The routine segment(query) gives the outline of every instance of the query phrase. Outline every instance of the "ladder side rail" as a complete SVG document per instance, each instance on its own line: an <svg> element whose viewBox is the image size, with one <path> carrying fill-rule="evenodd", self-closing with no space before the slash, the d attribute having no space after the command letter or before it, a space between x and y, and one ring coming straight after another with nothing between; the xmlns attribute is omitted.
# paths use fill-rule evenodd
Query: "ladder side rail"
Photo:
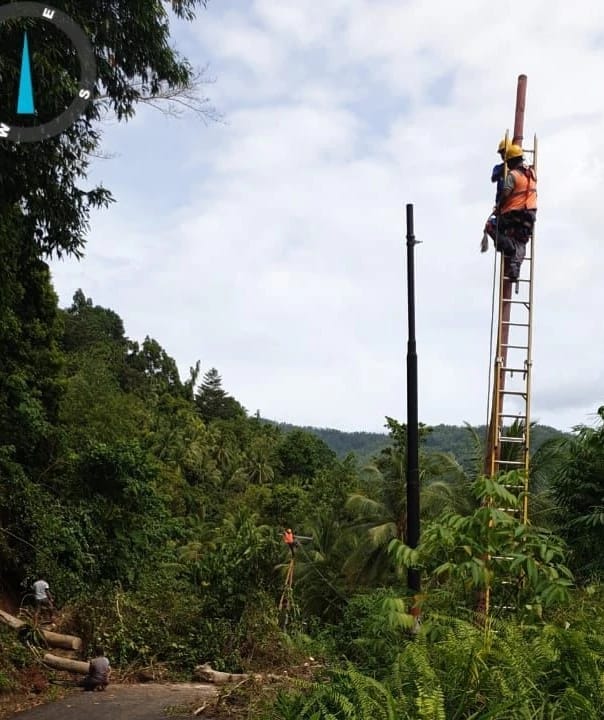
<svg viewBox="0 0 604 720"><path fill-rule="evenodd" d="M501 251L499 266L498 318L497 329L497 335L494 370L493 404L491 421L492 429L490 440L489 477L494 478L498 473L498 461L500 457L500 417L503 407L503 401L500 390L505 386L505 373L502 369L507 366L507 348L503 346L507 341L509 326L505 326L505 320L509 321L510 307L504 303L505 295L511 296L511 283L504 281L504 255ZM487 618L490 611L492 591L491 584L487 584L484 593L484 611ZM504 157L503 170L504 182L508 172L506 161ZM504 143L506 148L509 140L509 129L506 130ZM496 242L499 234L499 222L497 222L496 231ZM488 504L492 506L492 501L489 497ZM487 555L485 560L489 561L491 557Z"/></svg>
<svg viewBox="0 0 604 720"><path fill-rule="evenodd" d="M490 476L495 477L497 470L497 462L500 452L500 431L499 414L501 413L503 404L501 390L503 375L502 369L506 364L502 355L503 312L504 313L503 299L504 291L504 261L503 254L501 254L499 266L499 293L497 338L495 356L494 379L495 385L494 389L493 410L494 423L490 462Z"/></svg>
<svg viewBox="0 0 604 720"><path fill-rule="evenodd" d="M525 423L526 431L525 485L525 490L523 506L523 520L525 524L528 522L528 497L530 465L530 432L531 404L532 368L533 313L534 276L535 238L535 221L532 231L531 238L529 286L528 333L528 341L526 388L527 393L526 398L526 419ZM533 144L533 168L537 174L538 143L536 134L535 133Z"/></svg>
<svg viewBox="0 0 604 720"><path fill-rule="evenodd" d="M503 408L503 400L500 390L505 387L505 373L504 369L507 365L507 358L508 354L506 345L509 335L509 326L505 324L510 318L510 306L506 306L505 300L507 295L511 296L511 284L505 280L504 275L505 258L502 251L500 254L499 273L498 317L494 381L493 414L493 431L490 462L490 476L495 477L498 470L496 461L500 458L501 444L500 439L501 429L499 418ZM503 175L504 183L508 173L507 163L504 157L503 168ZM509 141L509 129L506 129L504 140L506 148ZM499 234L499 220L496 227L496 239Z"/></svg>

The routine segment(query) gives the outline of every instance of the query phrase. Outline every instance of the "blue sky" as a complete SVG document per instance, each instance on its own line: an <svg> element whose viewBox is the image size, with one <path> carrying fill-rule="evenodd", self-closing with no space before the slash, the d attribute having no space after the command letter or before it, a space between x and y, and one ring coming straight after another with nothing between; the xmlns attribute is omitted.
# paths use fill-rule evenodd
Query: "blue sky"
<svg viewBox="0 0 604 720"><path fill-rule="evenodd" d="M603 218L604 74L604 9L595 0L486 3L480 0L452 3L387 0L326 0L320 5L287 0L212 1L193 23L173 23L174 45L217 80L206 91L226 122L207 125L190 116L177 120L145 107L131 123L106 125L104 149L116 157L95 161L91 178L111 188L118 202L94 216L84 261L53 262L54 282L64 305L77 288L122 315L130 338L155 337L176 359L183 373L199 358L204 370L216 365L227 388L251 411L286 422L381 431L385 414L404 419L406 343L404 205L415 203L417 246L417 333L420 368L420 419L429 423L483 422L486 415L492 256L479 254L480 236L495 193L489 179L499 137L512 125L517 75L528 74L525 138L539 134L539 215L536 252L533 418L563 429L587 421L604 398L601 278L604 273L604 253L600 237Z"/></svg>

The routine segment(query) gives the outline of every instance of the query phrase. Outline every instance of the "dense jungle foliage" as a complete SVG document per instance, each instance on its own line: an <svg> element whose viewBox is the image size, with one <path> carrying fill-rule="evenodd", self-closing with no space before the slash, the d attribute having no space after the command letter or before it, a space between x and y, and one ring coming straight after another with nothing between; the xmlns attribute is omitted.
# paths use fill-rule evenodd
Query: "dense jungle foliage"
<svg viewBox="0 0 604 720"><path fill-rule="evenodd" d="M280 427L252 415L224 388L218 370L195 365L184 379L170 354L156 339L132 340L115 310L98 306L79 289L69 308L59 308L47 261L54 256L81 257L91 210L111 203L109 190L86 186L87 165L100 148L103 113L127 120L146 97L187 86L193 71L170 45L170 20L190 20L203 1L174 0L170 17L163 2L119 0L110 4L56 1L94 38L99 72L99 99L67 133L36 146L0 144L0 598L5 609L16 610L38 575L48 579L60 610L61 629L79 634L88 646L101 640L116 670L149 667L161 676L189 677L195 665L208 660L216 669L295 668L312 662L315 679L295 679L266 701L254 697L248 717L304 720L380 718L440 719L483 718L600 718L604 701L604 600L601 579L604 561L597 550L604 536L604 406L595 427L580 427L569 437L546 428L532 459L529 525L498 509L519 502L505 489L519 480L513 473L494 480L482 477L481 430L440 428L440 442L430 428L422 427L421 471L422 533L418 549L406 546L406 427L387 417L388 438L357 438L348 447L335 432ZM10 629L0 628L0 694L16 688L20 671L31 666L31 652ZM290 554L280 537L286 526L305 538L297 549L293 589L283 594ZM57 86L51 66L40 78L40 91L59 107L70 88ZM422 595L409 598L405 580L410 566L421 572ZM15 78L19 66L8 50L0 62L3 79ZM476 614L488 586L493 589L488 623ZM416 601L421 608L421 624L409 612ZM0 39L8 48L10 27L1 27Z"/></svg>
<svg viewBox="0 0 604 720"><path fill-rule="evenodd" d="M604 424L545 442L533 457L532 522L529 526L495 508L518 502L503 486L515 483L514 472L495 481L481 477L482 446L478 433L465 429L475 449L474 466L469 472L450 454L427 449L431 428L421 427L422 540L416 551L406 546L406 427L388 417L389 445L364 465L352 453L342 459L312 432L298 429L286 431L249 414L223 387L219 372L212 367L201 376L198 364L182 379L174 361L156 340L132 341L115 311L97 306L78 289L69 308L59 309L47 275L47 316L53 319L41 343L54 362L23 365L21 387L30 401L10 410L4 400L0 464L0 556L3 597L17 604L37 575L48 579L63 611L64 628L79 633L89 645L102 640L116 667L160 667L171 676L188 676L200 661L232 671L297 665L311 655L322 663L315 681L279 694L270 711L277 717L509 717L513 688L516 717L597 717L602 701L601 559L590 550L603 534ZM278 610L289 553L280 536L288 525L313 540L300 541L288 611ZM406 587L406 568L420 567L423 579L422 626L414 629ZM475 619L476 602L487 584L493 588L494 618L485 630ZM0 672L1 687L11 689L11 668L24 662L22 651L12 648L9 665Z"/></svg>

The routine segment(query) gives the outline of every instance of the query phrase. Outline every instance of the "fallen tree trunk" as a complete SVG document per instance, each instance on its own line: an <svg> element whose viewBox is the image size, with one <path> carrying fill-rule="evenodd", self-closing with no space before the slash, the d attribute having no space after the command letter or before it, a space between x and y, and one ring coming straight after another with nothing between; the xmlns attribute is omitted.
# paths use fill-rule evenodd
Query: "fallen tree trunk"
<svg viewBox="0 0 604 720"><path fill-rule="evenodd" d="M40 631L48 644L52 647L62 648L62 649L79 651L82 647L82 640L78 637L54 632L41 629ZM18 618L9 614L4 611L0 610L0 620L16 630L20 629L27 624Z"/></svg>
<svg viewBox="0 0 604 720"><path fill-rule="evenodd" d="M280 675L261 673L247 674L249 673L235 674L214 670L208 662L195 667L193 674L195 678L204 682L215 684L225 684L235 682L242 683L251 678L261 682L270 681L280 681L288 678L288 675Z"/></svg>
<svg viewBox="0 0 604 720"><path fill-rule="evenodd" d="M220 671L214 670L209 663L205 663L196 667L194 671L194 677L202 681L215 684L223 684L245 680L248 678L248 674L233 674Z"/></svg>
<svg viewBox="0 0 604 720"><path fill-rule="evenodd" d="M81 661L73 660L57 656L48 653L43 656L43 662L50 667L54 669L67 671L72 673L87 674L89 667L89 663Z"/></svg>
<svg viewBox="0 0 604 720"><path fill-rule="evenodd" d="M25 623L17 618L1 610L0 611L0 620L12 628L17 630L21 628Z"/></svg>
<svg viewBox="0 0 604 720"><path fill-rule="evenodd" d="M49 645L52 647L60 648L68 650L80 651L82 648L82 641L79 637L42 630L42 634Z"/></svg>

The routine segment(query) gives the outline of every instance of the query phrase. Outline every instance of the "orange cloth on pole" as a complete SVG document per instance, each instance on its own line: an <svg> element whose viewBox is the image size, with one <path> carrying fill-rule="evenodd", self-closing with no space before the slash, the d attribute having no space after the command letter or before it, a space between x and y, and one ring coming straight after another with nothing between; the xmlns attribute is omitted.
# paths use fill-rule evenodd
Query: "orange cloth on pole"
<svg viewBox="0 0 604 720"><path fill-rule="evenodd" d="M286 531L283 535L283 539L286 544L290 544L294 542L294 536L292 532L290 531Z"/></svg>

